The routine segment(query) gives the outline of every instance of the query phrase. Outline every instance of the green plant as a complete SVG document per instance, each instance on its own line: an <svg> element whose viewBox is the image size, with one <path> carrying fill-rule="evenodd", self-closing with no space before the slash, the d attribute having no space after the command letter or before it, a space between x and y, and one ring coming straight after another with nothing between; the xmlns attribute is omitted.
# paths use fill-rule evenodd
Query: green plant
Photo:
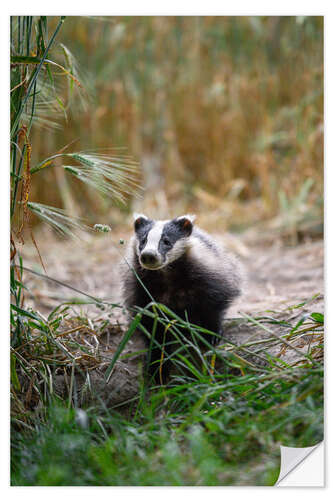
<svg viewBox="0 0 333 500"><path fill-rule="evenodd" d="M24 244L24 236L28 231L43 264L32 230L31 216L36 216L53 227L57 232L63 235L76 236L78 231L91 229L82 220L64 209L43 204L31 199L32 188L36 178L40 177L43 183L43 175L46 169L59 169L100 193L111 198L117 202L124 203L126 195L135 193L138 189L137 176L137 163L122 149L99 151L65 152L66 147L54 154L49 154L47 158L33 162L32 131L38 127L42 129L52 129L57 126L59 111L67 119L77 91L83 97L85 90L81 81L76 61L69 50L62 44L60 48L64 62L56 59L56 42L66 17L51 20L51 24L55 24L53 32L49 36L49 27L50 19L45 16L19 16L11 18L10 46L11 50L11 73L10 114L11 123L10 164L11 186L10 211L11 233L11 269L10 273L11 307L11 372L14 391L19 389L20 383L16 373L19 365L26 375L31 368L29 361L19 353L18 348L32 341L31 331L37 328L43 339L47 339L47 352L55 344L61 347L53 335L57 322L48 322L36 312L28 309L24 306L23 261L17 250L17 240ZM64 78L68 85L67 100L65 100L62 86ZM39 389L32 381L30 386ZM40 371L47 375L45 368Z"/></svg>
<svg viewBox="0 0 333 500"><path fill-rule="evenodd" d="M285 340L298 344L305 334L322 335L323 316L317 313L288 321L275 318L274 312L270 317L252 318L263 328L279 323L286 331L280 340L272 337L240 346L228 345L220 346L216 353L217 358L223 357L223 365L211 366L212 353L207 352L199 361L193 354L196 341L181 342L181 348L172 359L179 373L173 376L167 385L152 387L149 394L143 385L135 399L107 408L102 401L81 408L71 407L76 385L71 383L68 398L59 398L52 390L54 368L64 362L70 369L74 361L69 354L73 349L92 354L83 341L79 346L77 334L56 336L59 326L70 306L65 305L44 319L37 315L25 316L24 322L34 329L31 359L37 359L40 366L32 383L34 398L40 390L44 403L38 415L25 411L20 414L19 402L14 401L16 410L13 421L11 465L13 485L152 485L156 486L225 485L273 485L278 477L280 461L280 445L300 447L316 445L323 437L323 368L311 349L308 358L300 364L289 366L281 360L267 357L262 347L278 342L282 348ZM251 349L252 355L262 356L270 362L263 367L247 362L246 352ZM114 361L122 357L123 350L130 337L131 328L114 356ZM183 325L177 319L172 326L180 332ZM198 332L194 326L188 324L195 340ZM96 321L94 328L103 328ZM84 328L84 319L80 318L80 322Z"/></svg>
<svg viewBox="0 0 333 500"><path fill-rule="evenodd" d="M32 231L31 216L34 215L51 225L62 234L74 235L77 229L87 230L87 226L76 217L60 208L48 206L31 200L31 192L37 175L42 177L45 169L58 168L94 189L119 202L124 202L126 194L132 194L138 189L137 176L137 163L122 150L82 152L72 153L61 151L33 164L32 156L33 146L31 139L31 131L38 126L43 128L58 125L53 119L60 112L67 116L75 91L84 92L75 60L69 50L62 43L61 52L64 59L63 64L53 58L56 40L65 21L64 16L59 19L50 38L48 17L19 16L11 18L10 44L11 48L11 90L10 99L11 121L11 196L10 205L11 227L11 261L13 266L17 265L15 240L23 241L25 231L29 231L32 239L38 251ZM68 100L64 101L63 94L60 90L63 79L68 81ZM71 164L62 165L59 160L67 161Z"/></svg>

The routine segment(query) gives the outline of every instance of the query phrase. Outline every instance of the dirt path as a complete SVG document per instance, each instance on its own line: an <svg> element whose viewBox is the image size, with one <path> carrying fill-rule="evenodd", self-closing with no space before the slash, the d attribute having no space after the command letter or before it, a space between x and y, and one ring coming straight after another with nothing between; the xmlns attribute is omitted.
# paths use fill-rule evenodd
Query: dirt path
<svg viewBox="0 0 333 500"><path fill-rule="evenodd" d="M237 345L242 345L250 340L260 341L287 333L278 323L269 325L264 329L242 317L244 313L253 316L273 316L293 323L300 317L309 313L324 311L324 300L323 263L324 249L322 240L310 241L295 247L285 247L279 240L267 245L253 245L245 236L239 237L225 235L224 240L227 247L238 255L246 270L247 280L243 295L229 310L225 327L225 341L229 341ZM113 234L89 236L85 242L61 242L39 237L39 246L48 275L96 297L115 303L120 302L120 276L119 272L121 257L125 250L124 245L119 244L119 238ZM94 390L105 398L107 393L112 404L128 399L137 393L138 387L138 359L134 357L124 362L118 361L111 379L106 383L104 377L105 371L122 337L124 329L125 318L120 309L114 310L108 317L109 311L104 312L92 305L84 306L91 321L105 317L118 325L117 330L107 331L103 338L99 338L103 350L104 362L103 367L91 372ZM25 283L28 289L26 296L26 303L45 315L61 302L79 296L74 291L26 272ZM275 356L280 356L288 363L296 363L309 348L309 342L313 342L313 338L305 337L297 340L292 347L273 342L267 344L266 351ZM23 252L25 266L43 273L42 269L33 247L26 245ZM134 338L126 348L125 353L132 353L143 348L142 339ZM250 362L261 364L262 354L252 356L250 347L248 358ZM65 383L61 375L59 381L59 392L65 392ZM291 308L301 303L301 307ZM230 318L241 318L235 321ZM82 378L81 387L85 383Z"/></svg>
<svg viewBox="0 0 333 500"><path fill-rule="evenodd" d="M228 316L236 316L239 310L249 313L258 313L267 309L274 310L281 310L285 307L307 300L318 293L322 296L324 291L323 274L323 263L324 249L322 240L310 241L295 247L284 247L280 241L264 246L249 244L244 237L227 236L222 239L228 248L237 254L245 268L247 280L242 297L229 310ZM86 242L48 240L40 237L39 246L48 275L79 289L88 294L115 302L120 301L120 287L119 264L125 249L116 236L107 234L88 237ZM42 312L47 312L65 298L74 297L75 292L26 273L26 283L34 297L33 305ZM25 266L44 273L33 246L27 245L23 248L24 262ZM318 310L323 311L323 299L318 299L317 304Z"/></svg>

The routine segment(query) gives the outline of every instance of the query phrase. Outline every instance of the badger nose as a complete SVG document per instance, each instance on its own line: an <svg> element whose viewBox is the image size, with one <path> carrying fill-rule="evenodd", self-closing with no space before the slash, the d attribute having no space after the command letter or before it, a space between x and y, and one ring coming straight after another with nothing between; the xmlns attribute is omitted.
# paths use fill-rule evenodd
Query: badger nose
<svg viewBox="0 0 333 500"><path fill-rule="evenodd" d="M143 264L148 265L153 265L157 263L158 261L157 257L155 253L150 251L148 253L148 251L146 252L141 254L141 260Z"/></svg>

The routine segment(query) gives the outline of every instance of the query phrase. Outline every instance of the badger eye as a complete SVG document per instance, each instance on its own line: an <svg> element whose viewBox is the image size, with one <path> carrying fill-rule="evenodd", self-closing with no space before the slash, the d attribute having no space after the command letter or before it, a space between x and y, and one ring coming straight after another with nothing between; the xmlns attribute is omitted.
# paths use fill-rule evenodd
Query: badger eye
<svg viewBox="0 0 333 500"><path fill-rule="evenodd" d="M167 246L170 246L171 244L169 239L165 237L162 239L163 243Z"/></svg>

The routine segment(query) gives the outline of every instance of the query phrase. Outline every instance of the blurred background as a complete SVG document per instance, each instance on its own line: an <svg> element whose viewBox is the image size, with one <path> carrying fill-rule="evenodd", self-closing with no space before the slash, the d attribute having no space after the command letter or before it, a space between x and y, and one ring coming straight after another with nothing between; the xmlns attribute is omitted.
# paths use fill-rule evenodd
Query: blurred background
<svg viewBox="0 0 333 500"><path fill-rule="evenodd" d="M72 215L86 218L92 224L99 222L122 228L129 220L131 211L143 211L158 219L190 212L197 213L204 228L239 232L249 228L285 231L295 241L307 234L322 234L323 190L323 17L270 17L66 17L53 52L70 60L73 75L71 108L64 107L69 91L68 83L58 87L53 116L47 115L31 130L32 164L36 164L69 144L68 151L124 147L140 164L138 175L143 190L129 197L126 205L114 204L109 196L102 196L61 169L50 168L41 173L31 186L30 199L65 209ZM48 18L50 34L59 19Z"/></svg>

